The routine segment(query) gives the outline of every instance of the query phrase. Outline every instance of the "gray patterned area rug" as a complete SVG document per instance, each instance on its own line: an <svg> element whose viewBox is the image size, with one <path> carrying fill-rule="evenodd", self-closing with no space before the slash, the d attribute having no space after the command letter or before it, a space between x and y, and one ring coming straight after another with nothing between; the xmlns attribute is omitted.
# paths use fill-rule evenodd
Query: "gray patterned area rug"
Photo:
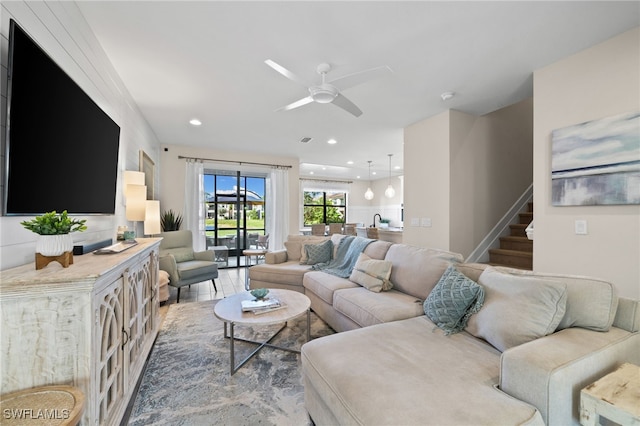
<svg viewBox="0 0 640 426"><path fill-rule="evenodd" d="M170 305L152 352L129 418L129 425L307 425L312 424L305 410L300 359L298 354L266 347L232 376L230 374L229 341L223 336L223 323L213 315L216 300ZM285 347L298 348L305 342L306 315L289 322L272 343ZM236 335L253 340L265 340L281 326L276 325L253 329L241 326L235 326ZM312 312L311 317L311 338L317 338L334 332ZM236 341L236 364L252 351L256 345Z"/></svg>

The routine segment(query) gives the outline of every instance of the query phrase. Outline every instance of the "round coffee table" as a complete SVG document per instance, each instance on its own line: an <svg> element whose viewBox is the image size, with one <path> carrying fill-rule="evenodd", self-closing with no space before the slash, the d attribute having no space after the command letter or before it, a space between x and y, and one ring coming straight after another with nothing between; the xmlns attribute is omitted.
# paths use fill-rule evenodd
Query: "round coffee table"
<svg viewBox="0 0 640 426"><path fill-rule="evenodd" d="M295 291L280 289L270 289L268 297L274 297L280 300L283 307L266 313L243 312L241 305L242 300L254 300L253 296L248 291L224 298L217 302L214 309L215 316L224 322L224 337L230 340L230 370L231 376L245 364L265 346L296 353L300 353L300 349L293 349L271 344L272 340L287 326L287 322L306 313L307 318L306 341L310 341L310 301L308 297L301 293ZM250 326L266 326L284 322L283 326L264 342L245 339L234 336L234 328L235 324ZM257 344L257 348L236 366L234 344L235 340ZM228 334L227 324L230 329Z"/></svg>

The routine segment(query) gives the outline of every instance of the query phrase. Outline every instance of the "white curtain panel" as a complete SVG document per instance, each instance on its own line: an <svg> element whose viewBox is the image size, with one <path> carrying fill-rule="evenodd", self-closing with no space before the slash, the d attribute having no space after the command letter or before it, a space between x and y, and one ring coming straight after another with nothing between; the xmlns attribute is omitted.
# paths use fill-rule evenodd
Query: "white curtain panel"
<svg viewBox="0 0 640 426"><path fill-rule="evenodd" d="M267 205L265 230L269 235L269 250L275 250L282 249L289 233L289 209L290 201L289 199L288 170L280 169L272 169L267 178L266 193Z"/></svg>
<svg viewBox="0 0 640 426"><path fill-rule="evenodd" d="M202 251L206 249L205 225L206 212L204 189L204 182L203 178L204 170L203 162L195 160L189 159L186 162L185 188L184 229L191 230L193 235L193 247L194 251Z"/></svg>

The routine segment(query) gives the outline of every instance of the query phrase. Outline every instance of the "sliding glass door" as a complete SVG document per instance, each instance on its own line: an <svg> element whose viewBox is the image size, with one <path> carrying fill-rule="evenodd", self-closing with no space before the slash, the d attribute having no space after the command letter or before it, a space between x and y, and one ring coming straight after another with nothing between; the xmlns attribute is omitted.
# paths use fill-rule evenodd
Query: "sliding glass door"
<svg viewBox="0 0 640 426"><path fill-rule="evenodd" d="M225 246L229 249L229 258L236 257L235 265L240 267L242 251L247 248L255 248L259 236L265 234L265 177L246 174L240 171L231 172L225 171L205 171L204 179L205 199L207 215L205 224L207 240L207 247Z"/></svg>

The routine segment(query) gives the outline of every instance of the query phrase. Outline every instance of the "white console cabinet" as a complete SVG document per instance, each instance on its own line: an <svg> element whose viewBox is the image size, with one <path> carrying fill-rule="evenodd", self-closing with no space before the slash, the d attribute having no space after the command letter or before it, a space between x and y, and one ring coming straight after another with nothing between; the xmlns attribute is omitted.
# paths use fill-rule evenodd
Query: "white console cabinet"
<svg viewBox="0 0 640 426"><path fill-rule="evenodd" d="M44 385L74 385L84 392L86 400L81 425L118 425L121 420L158 331L159 321L158 276L158 250L160 239L140 238L137 245L119 254L74 256L74 263L65 269L54 261L42 270L35 270L35 264L26 265L0 272L0 365L2 394Z"/></svg>

